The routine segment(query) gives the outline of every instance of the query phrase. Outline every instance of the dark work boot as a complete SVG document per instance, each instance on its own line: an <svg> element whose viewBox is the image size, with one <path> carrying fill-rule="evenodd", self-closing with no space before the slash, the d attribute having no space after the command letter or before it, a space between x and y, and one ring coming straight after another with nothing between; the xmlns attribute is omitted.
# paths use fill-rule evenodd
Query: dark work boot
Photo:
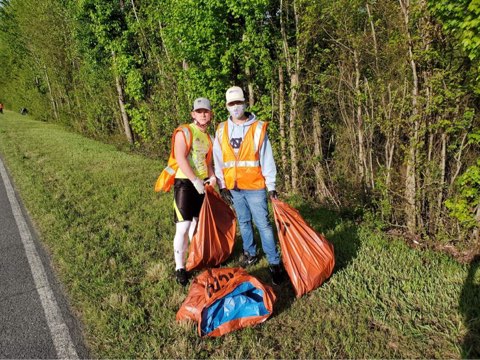
<svg viewBox="0 0 480 360"><path fill-rule="evenodd" d="M252 265L256 264L258 261L258 257L255 255L250 255L249 253L245 252L244 251L243 257L241 261L241 266L245 268Z"/></svg>
<svg viewBox="0 0 480 360"><path fill-rule="evenodd" d="M186 286L188 283L188 274L184 268L183 268L176 270L175 273L177 283L181 284L182 286Z"/></svg>
<svg viewBox="0 0 480 360"><path fill-rule="evenodd" d="M286 278L285 273L285 272L282 265L278 264L274 265L270 265L269 268L272 279L272 283L275 285L278 285L284 282Z"/></svg>

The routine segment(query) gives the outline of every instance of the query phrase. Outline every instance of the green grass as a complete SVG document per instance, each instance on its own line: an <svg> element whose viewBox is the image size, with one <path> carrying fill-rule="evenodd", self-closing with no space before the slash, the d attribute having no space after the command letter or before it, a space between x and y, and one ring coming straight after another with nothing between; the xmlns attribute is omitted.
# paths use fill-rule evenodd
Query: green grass
<svg viewBox="0 0 480 360"><path fill-rule="evenodd" d="M187 292L174 282L172 194L160 195L153 192L153 184L164 163L118 151L114 147L84 138L55 125L38 122L7 111L0 119L0 152L52 258L58 273L65 285L72 305L85 325L85 337L93 357L110 358L437 358L479 357L480 352L480 272L477 265L464 266L441 254L410 249L401 241L388 239L331 212L300 203L295 204L307 221L334 243L337 263L333 277L318 289L297 300L289 285L274 288L278 298L274 316L259 326L238 331L216 339L200 339L193 323L176 323L175 316ZM267 263L264 259L250 271L262 280L268 281Z"/></svg>

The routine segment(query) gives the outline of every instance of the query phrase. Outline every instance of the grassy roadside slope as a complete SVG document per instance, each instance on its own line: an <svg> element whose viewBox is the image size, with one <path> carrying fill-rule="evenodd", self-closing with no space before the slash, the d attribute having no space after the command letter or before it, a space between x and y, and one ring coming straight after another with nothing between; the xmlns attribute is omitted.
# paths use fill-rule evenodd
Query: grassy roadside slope
<svg viewBox="0 0 480 360"><path fill-rule="evenodd" d="M174 317L187 292L174 283L173 273L171 194L159 196L153 192L153 184L162 166L159 162L120 152L113 147L71 133L55 125L38 122L7 111L0 119L0 152L29 211L52 255L54 263L85 326L85 336L94 356L101 358L335 358L459 358L469 350L462 345L464 336L471 340L469 344L478 346L478 334L464 322L480 298L478 272L467 278L469 269L440 254L412 250L399 241L389 241L347 221L343 221L327 211L300 206L301 212L312 225L324 233L335 245L337 260L336 271L327 284L297 301L288 285L274 288L279 299L274 316L262 325L233 333L217 339L199 339L193 324L177 324ZM260 279L268 280L265 258L251 272ZM463 285L469 278L468 288Z"/></svg>

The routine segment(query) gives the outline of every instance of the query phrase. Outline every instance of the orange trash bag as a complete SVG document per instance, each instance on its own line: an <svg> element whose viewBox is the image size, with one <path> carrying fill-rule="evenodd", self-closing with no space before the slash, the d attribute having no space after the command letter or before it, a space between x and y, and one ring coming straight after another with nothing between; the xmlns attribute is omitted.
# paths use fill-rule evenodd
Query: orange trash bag
<svg viewBox="0 0 480 360"><path fill-rule="evenodd" d="M335 262L333 245L321 234L312 229L301 216L298 211L280 200L272 199L273 210L282 254L282 261L294 288L297 298L318 287L332 274Z"/></svg>
<svg viewBox="0 0 480 360"><path fill-rule="evenodd" d="M205 197L200 212L196 231L190 244L188 258L186 264L187 271L198 270L204 268L218 266L229 258L233 250L235 240L236 224L236 220L235 215L231 208L226 204L218 193L209 185L205 185Z"/></svg>
<svg viewBox="0 0 480 360"><path fill-rule="evenodd" d="M198 322L198 332L200 336L216 337L221 336L232 331L264 322L273 313L273 305L276 299L273 289L249 274L243 268L219 268L206 270L194 279L187 296L176 315L177 321L189 319Z"/></svg>

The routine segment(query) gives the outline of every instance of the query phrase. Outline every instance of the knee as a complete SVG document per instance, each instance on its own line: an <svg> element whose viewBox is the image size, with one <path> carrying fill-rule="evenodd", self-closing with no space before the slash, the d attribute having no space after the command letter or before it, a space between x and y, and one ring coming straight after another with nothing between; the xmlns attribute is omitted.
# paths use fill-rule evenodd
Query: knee
<svg viewBox="0 0 480 360"><path fill-rule="evenodd" d="M258 218L257 217L255 224L256 225L258 229L267 229L271 228L271 224L269 219L268 216L262 216Z"/></svg>
<svg viewBox="0 0 480 360"><path fill-rule="evenodd" d="M251 227L251 220L249 219L243 220L239 219L238 222L239 226L242 227Z"/></svg>

